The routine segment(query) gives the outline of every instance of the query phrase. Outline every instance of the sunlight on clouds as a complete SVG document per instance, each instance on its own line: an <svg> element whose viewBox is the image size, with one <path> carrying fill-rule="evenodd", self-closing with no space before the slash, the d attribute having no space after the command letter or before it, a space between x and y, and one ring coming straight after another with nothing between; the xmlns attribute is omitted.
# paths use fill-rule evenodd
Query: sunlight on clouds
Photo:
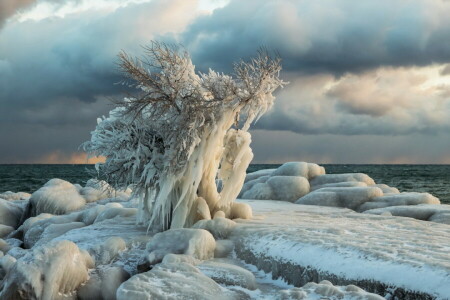
<svg viewBox="0 0 450 300"><path fill-rule="evenodd" d="M46 2L48 1L38 2L36 6L29 10L18 15L18 20L21 22L29 20L33 20L38 21L50 17L64 17L69 14L85 12L86 11L98 11L111 12L119 8L132 4L136 4L148 2L152 0L92 0L72 1L57 2Z"/></svg>
<svg viewBox="0 0 450 300"><path fill-rule="evenodd" d="M43 156L33 163L48 164L93 164L105 161L105 157L98 157L88 158L86 153L78 153L80 152L72 153L63 153L59 151L54 152L50 153Z"/></svg>
<svg viewBox="0 0 450 300"><path fill-rule="evenodd" d="M62 18L69 14L80 13L88 11L102 11L106 13L110 13L120 8L133 4L137 4L149 2L153 0L83 0L79 1L71 0L58 2L40 1L32 8L24 12L17 14L16 18L19 22L23 22L29 20L39 21L51 17L60 17ZM215 9L223 7L228 4L229 0L203 0L197 1L185 0L189 2L192 2L194 10L204 13L210 13Z"/></svg>

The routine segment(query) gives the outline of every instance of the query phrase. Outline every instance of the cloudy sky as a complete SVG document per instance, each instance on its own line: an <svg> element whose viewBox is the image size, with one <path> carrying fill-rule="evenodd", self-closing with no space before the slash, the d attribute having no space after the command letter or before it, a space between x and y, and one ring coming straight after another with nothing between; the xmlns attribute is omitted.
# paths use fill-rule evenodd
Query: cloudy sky
<svg viewBox="0 0 450 300"><path fill-rule="evenodd" d="M120 80L115 64L117 53L122 49L134 55L141 55L140 47L153 39L181 43L189 50L198 70L206 70L210 67L219 71L228 72L233 61L252 56L261 44L278 51L283 59L283 78L291 83L278 92L275 107L257 123L252 131L255 162L279 162L298 160L322 163L450 163L450 0L370 0L364 1L342 0L232 0L228 1L146 0L0 0L0 163L76 163L85 161L77 147L89 138L99 116L106 114L111 108L109 99L123 97L123 87L113 84Z"/></svg>

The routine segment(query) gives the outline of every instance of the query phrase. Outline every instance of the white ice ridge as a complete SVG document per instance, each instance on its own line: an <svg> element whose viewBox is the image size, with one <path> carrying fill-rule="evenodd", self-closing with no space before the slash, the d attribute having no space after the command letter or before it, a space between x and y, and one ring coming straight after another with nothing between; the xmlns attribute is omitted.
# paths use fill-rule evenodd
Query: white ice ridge
<svg viewBox="0 0 450 300"><path fill-rule="evenodd" d="M400 290L404 293L415 293L445 299L450 298L450 226L441 224L410 219L357 213L348 209L302 205L278 201L266 201L240 200L251 206L255 216L253 220L239 221L232 234L237 255L248 262L254 264L268 272L272 271L276 279L279 275L299 287L307 282L327 279L336 284L356 284L369 291L384 285L384 292Z"/></svg>

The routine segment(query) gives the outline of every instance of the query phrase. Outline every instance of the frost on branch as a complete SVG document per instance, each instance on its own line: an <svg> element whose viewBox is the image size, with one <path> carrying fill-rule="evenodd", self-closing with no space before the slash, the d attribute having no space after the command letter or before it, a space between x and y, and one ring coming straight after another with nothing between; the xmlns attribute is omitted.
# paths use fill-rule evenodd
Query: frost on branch
<svg viewBox="0 0 450 300"><path fill-rule="evenodd" d="M222 211L228 216L245 179L246 170L253 156L250 146L251 138L248 127L272 106L274 99L272 93L285 83L278 77L281 69L280 59L270 57L266 51L259 51L257 57L247 62L241 61L234 64L234 76L217 73L211 70L206 74L197 73L187 52L158 42L154 42L145 49L145 59L135 59L124 53L119 54L120 66L127 79L127 83L138 90L138 94L124 99L105 117L98 119L98 124L90 140L84 144L84 149L93 156L106 156L106 162L97 166L108 182L116 187L126 188L130 184L134 184L134 194L142 199L139 221L160 230L190 226L199 219L208 218L218 211ZM216 178L222 181L220 192L216 184Z"/></svg>

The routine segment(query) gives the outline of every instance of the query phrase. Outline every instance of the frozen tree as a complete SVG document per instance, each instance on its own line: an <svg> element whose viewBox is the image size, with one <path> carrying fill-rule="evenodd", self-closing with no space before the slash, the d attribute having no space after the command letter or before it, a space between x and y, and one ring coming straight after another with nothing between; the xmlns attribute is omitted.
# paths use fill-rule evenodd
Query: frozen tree
<svg viewBox="0 0 450 300"><path fill-rule="evenodd" d="M120 67L127 79L127 84L137 89L138 93L123 100L106 117L100 118L90 140L82 146L92 156L106 156L106 162L96 166L111 185L124 188L130 184L134 184L134 192L141 200L139 221L159 230L191 226L198 219L207 219L219 210L229 216L232 204L242 187L248 166L253 156L250 146L251 137L248 131L250 124L255 121L272 106L274 100L273 91L285 84L279 77L281 66L279 57L272 58L266 50L260 50L256 57L247 62L243 61L234 64L234 75L230 76L210 70L207 74L197 73L187 52L179 47L154 42L149 46L144 48L146 56L140 59L133 58L123 52L119 55ZM222 188L216 187L219 181Z"/></svg>

